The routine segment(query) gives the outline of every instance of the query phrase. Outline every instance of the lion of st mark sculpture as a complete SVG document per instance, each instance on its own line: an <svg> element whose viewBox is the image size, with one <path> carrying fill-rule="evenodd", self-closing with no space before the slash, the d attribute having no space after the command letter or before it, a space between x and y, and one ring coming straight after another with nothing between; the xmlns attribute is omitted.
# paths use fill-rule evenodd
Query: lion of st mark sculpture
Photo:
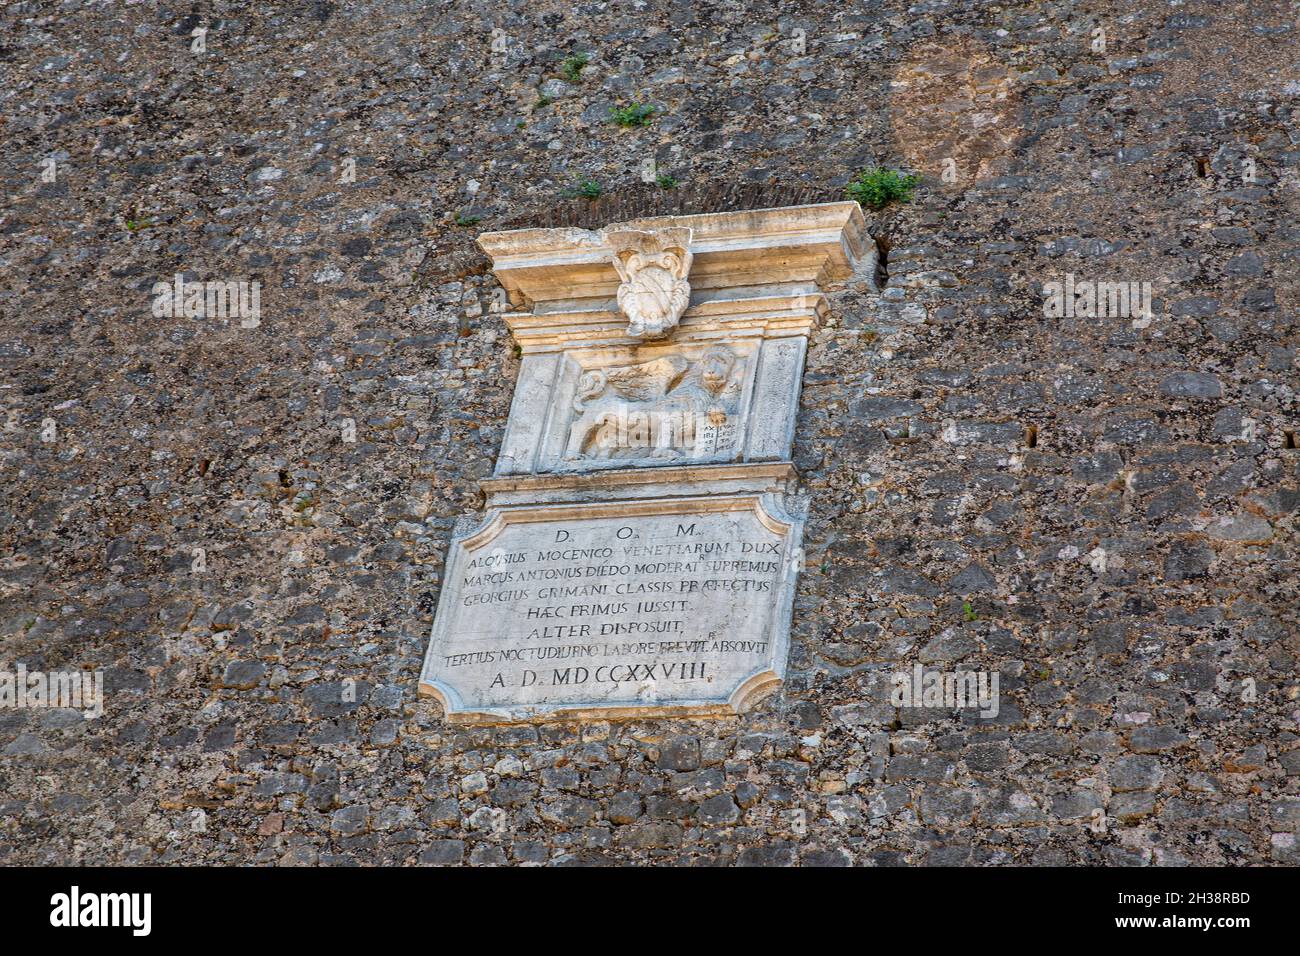
<svg viewBox="0 0 1300 956"><path fill-rule="evenodd" d="M693 361L681 355L669 355L626 366L588 369L580 378L572 405L577 415L571 424L565 460L655 459L728 457L735 452L735 428L744 371L738 356L725 346L713 346Z"/></svg>
<svg viewBox="0 0 1300 956"><path fill-rule="evenodd" d="M689 304L690 292L688 277L692 261L691 245L692 231L689 227L671 227L655 230L609 227L602 232L603 239L613 252L612 262L621 280L617 295L619 308L629 321L626 335L639 339L663 338L674 330Z"/></svg>

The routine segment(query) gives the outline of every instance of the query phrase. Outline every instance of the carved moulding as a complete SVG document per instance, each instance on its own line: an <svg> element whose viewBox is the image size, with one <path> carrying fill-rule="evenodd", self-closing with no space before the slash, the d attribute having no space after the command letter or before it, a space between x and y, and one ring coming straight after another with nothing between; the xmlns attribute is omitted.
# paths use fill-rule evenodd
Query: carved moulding
<svg viewBox="0 0 1300 956"><path fill-rule="evenodd" d="M668 227L660 229L635 229L607 228L600 233L612 251L611 261L621 280L616 297L619 308L629 321L625 334L636 339L660 339L675 329L690 300L690 286L687 279L692 261L690 246L692 231L689 227Z"/></svg>

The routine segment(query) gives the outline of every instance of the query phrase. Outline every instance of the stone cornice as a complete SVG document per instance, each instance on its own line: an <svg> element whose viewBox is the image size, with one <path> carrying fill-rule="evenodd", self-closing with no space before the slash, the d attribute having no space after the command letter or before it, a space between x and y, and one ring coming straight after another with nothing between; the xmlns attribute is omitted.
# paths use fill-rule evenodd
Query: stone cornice
<svg viewBox="0 0 1300 956"><path fill-rule="evenodd" d="M612 225L606 229L660 229L685 226L692 231L690 281L692 291L690 316L703 302L728 298L726 290L764 288L771 295L815 295L825 284L847 280L874 251L860 206L854 201L734 212L644 218ZM610 312L621 280L611 260L611 251L599 232L574 228L516 230L482 234L477 243L493 260L493 270L518 311L535 315Z"/></svg>

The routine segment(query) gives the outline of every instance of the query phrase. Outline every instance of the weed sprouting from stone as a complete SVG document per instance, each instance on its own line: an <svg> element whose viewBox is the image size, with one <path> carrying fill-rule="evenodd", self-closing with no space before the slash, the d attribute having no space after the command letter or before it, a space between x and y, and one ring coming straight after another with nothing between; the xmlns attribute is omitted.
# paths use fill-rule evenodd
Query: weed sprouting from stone
<svg viewBox="0 0 1300 956"><path fill-rule="evenodd" d="M846 188L845 192L847 196L863 205L878 209L883 207L892 201L907 203L913 199L913 191L918 183L918 178L912 174L907 174L881 167L874 167L861 171L858 175Z"/></svg>
<svg viewBox="0 0 1300 956"><path fill-rule="evenodd" d="M560 71L563 78L572 85L580 81L582 69L589 63L590 59L589 55L585 53L578 53L565 58L560 65Z"/></svg>
<svg viewBox="0 0 1300 956"><path fill-rule="evenodd" d="M581 181L573 186L561 191L561 198L584 198L590 200L596 200L603 194L603 188L598 182L589 179Z"/></svg>
<svg viewBox="0 0 1300 956"><path fill-rule="evenodd" d="M634 103L627 106L611 108L610 113L612 122L621 127L628 128L643 127L650 123L655 112L655 107L647 104Z"/></svg>

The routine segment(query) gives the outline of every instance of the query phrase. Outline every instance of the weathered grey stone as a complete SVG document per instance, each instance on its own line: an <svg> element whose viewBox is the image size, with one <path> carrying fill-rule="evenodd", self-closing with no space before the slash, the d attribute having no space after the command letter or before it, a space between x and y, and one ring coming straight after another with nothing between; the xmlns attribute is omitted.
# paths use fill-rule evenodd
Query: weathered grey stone
<svg viewBox="0 0 1300 956"><path fill-rule="evenodd" d="M1150 756L1128 756L1118 759L1114 764L1110 775L1112 788L1116 791L1125 791L1148 790L1158 787L1164 778L1165 773L1158 758Z"/></svg>
<svg viewBox="0 0 1300 956"><path fill-rule="evenodd" d="M551 803L543 804L539 811L540 816L548 822L567 828L574 828L587 825L595 818L598 808L596 802L572 795L565 795Z"/></svg>
<svg viewBox="0 0 1300 956"><path fill-rule="evenodd" d="M997 580L984 568L976 562L972 562L950 580L948 586L954 593L968 594L997 591Z"/></svg>
<svg viewBox="0 0 1300 956"><path fill-rule="evenodd" d="M1209 373L1195 372L1180 372L1166 377L1159 384L1160 393L1174 397L1206 399L1222 397L1222 386L1217 377Z"/></svg>
<svg viewBox="0 0 1300 956"><path fill-rule="evenodd" d="M1300 774L1300 748L1296 748L1285 752L1279 756L1279 761L1284 771L1289 775L1296 775Z"/></svg>
<svg viewBox="0 0 1300 956"><path fill-rule="evenodd" d="M223 686L239 689L248 689L258 685L265 673L265 665L259 661L247 661L235 660L228 663L222 677Z"/></svg>
<svg viewBox="0 0 1300 956"><path fill-rule="evenodd" d="M1103 802L1098 794L1091 791L1076 791L1072 793L1058 795L1052 798L1052 814L1065 820L1091 819L1094 812L1103 808Z"/></svg>
<svg viewBox="0 0 1300 956"><path fill-rule="evenodd" d="M39 736L29 733L17 735L4 749L4 755L9 756L28 756L45 754L50 752L50 748Z"/></svg>
<svg viewBox="0 0 1300 956"><path fill-rule="evenodd" d="M1251 515L1244 515L1219 518L1206 527L1206 533L1216 540L1235 542L1260 542L1269 540L1273 535L1272 527L1266 519Z"/></svg>
<svg viewBox="0 0 1300 956"><path fill-rule="evenodd" d="M1164 576L1168 581L1177 582L1199 577L1207 573L1215 559L1215 551L1209 547L1188 542L1177 542L1171 548L1164 565Z"/></svg>
<svg viewBox="0 0 1300 956"><path fill-rule="evenodd" d="M700 750L699 739L692 737L675 737L666 742L661 748L659 760L659 767L666 770L683 771L695 770L699 767L700 757Z"/></svg>
<svg viewBox="0 0 1300 956"><path fill-rule="evenodd" d="M330 822L331 831L341 836L351 836L365 831L369 825L369 808L364 805L354 805L337 810L332 816Z"/></svg>
<svg viewBox="0 0 1300 956"><path fill-rule="evenodd" d="M917 780L940 781L950 779L954 772L955 768L953 763L938 757L923 755L897 755L889 761L887 769L887 778L891 780Z"/></svg>
<svg viewBox="0 0 1300 956"><path fill-rule="evenodd" d="M1145 725L1134 730L1130 735L1129 743L1132 749L1140 753L1156 753L1177 747L1189 742L1189 737L1172 726Z"/></svg>
<svg viewBox="0 0 1300 956"><path fill-rule="evenodd" d="M1125 824L1133 824L1155 813L1155 794L1144 792L1125 792L1115 794L1111 801L1109 808L1109 814Z"/></svg>
<svg viewBox="0 0 1300 956"><path fill-rule="evenodd" d="M729 794L721 794L705 800L700 806L698 816L701 823L716 825L734 824L740 818L740 809Z"/></svg>
<svg viewBox="0 0 1300 956"><path fill-rule="evenodd" d="M422 850L419 856L419 863L423 865L456 865L462 862L466 845L464 841L456 840L435 840Z"/></svg>
<svg viewBox="0 0 1300 956"><path fill-rule="evenodd" d="M608 805L607 814L609 820L616 824L629 824L635 822L640 816L642 812L642 800L638 794L624 791L611 797Z"/></svg>

